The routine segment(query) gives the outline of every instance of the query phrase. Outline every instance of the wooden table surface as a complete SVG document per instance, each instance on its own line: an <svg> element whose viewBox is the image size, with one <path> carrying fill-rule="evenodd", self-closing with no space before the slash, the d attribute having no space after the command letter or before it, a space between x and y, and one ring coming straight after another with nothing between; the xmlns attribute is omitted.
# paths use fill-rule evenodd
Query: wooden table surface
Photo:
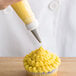
<svg viewBox="0 0 76 76"><path fill-rule="evenodd" d="M26 74L25 70L23 66L23 58L21 57L7 57L9 58L6 57L2 58L1 56L0 61L0 76L26 76ZM67 57L69 58L61 58L62 62L62 63L59 69L58 76L76 76L76 58L71 58Z"/></svg>

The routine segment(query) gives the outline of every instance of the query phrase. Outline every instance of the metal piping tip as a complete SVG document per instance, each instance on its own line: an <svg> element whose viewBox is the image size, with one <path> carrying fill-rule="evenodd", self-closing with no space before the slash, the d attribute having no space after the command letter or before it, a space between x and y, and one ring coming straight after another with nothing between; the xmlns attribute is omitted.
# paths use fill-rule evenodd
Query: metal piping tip
<svg viewBox="0 0 76 76"><path fill-rule="evenodd" d="M40 43L41 43L41 39L37 31L37 29L35 29L31 31L35 37L39 42Z"/></svg>

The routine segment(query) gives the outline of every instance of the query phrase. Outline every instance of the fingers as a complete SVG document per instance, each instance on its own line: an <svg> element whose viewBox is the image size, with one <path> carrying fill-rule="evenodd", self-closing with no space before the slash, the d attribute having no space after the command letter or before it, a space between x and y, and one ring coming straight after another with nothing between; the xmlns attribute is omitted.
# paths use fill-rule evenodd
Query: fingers
<svg viewBox="0 0 76 76"><path fill-rule="evenodd" d="M14 3L16 3L22 0L8 0L8 2L10 5Z"/></svg>
<svg viewBox="0 0 76 76"><path fill-rule="evenodd" d="M6 9L5 8L9 5L4 3L5 2L0 2L0 10Z"/></svg>
<svg viewBox="0 0 76 76"><path fill-rule="evenodd" d="M0 9L1 10L5 9L7 6L1 6Z"/></svg>
<svg viewBox="0 0 76 76"><path fill-rule="evenodd" d="M0 10L4 9L9 5L14 4L12 3L16 3L22 0L0 0Z"/></svg>

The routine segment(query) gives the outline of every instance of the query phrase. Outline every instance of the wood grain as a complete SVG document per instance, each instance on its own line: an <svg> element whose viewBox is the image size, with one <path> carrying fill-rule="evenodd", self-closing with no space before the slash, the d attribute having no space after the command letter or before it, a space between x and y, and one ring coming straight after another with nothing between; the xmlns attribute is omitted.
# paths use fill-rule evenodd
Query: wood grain
<svg viewBox="0 0 76 76"><path fill-rule="evenodd" d="M0 76L26 76L26 74L25 70L23 66L23 57L7 57L9 58L5 57L0 57ZM70 58L72 57L67 57L69 58L61 58L62 62L61 66L59 67L58 76L76 76L76 58L74 57Z"/></svg>

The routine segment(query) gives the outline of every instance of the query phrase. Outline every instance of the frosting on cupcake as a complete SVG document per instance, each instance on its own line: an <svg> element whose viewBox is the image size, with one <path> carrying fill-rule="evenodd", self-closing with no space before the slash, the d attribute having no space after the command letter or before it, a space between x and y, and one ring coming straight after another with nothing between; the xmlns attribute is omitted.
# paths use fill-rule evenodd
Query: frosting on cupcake
<svg viewBox="0 0 76 76"><path fill-rule="evenodd" d="M41 73L46 72L44 73L50 72L57 68L58 68L59 64L60 66L61 61L59 57L52 53L47 50L43 49L43 47L39 47L41 48L34 50L36 51L33 51L24 57L23 63L24 63L25 70L30 72L37 73Z"/></svg>

